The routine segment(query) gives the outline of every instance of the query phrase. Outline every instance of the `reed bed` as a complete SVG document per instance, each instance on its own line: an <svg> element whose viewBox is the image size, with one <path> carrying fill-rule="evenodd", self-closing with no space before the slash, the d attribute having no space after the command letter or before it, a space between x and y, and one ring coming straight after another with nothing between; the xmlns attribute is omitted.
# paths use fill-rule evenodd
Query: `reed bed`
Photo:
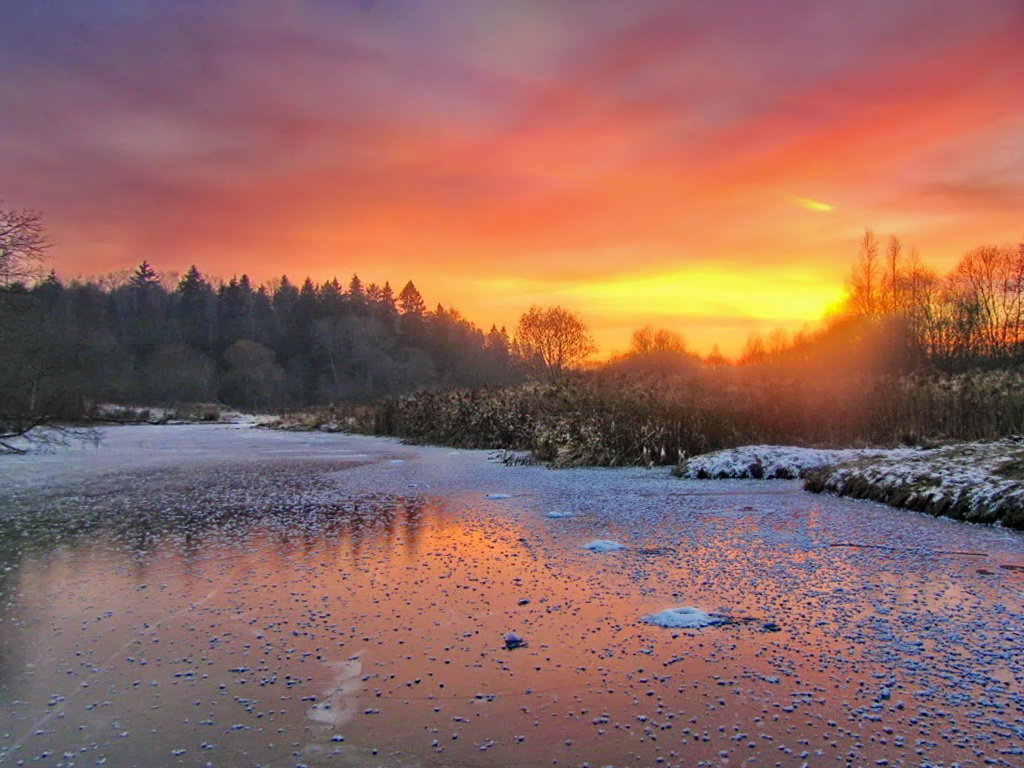
<svg viewBox="0 0 1024 768"><path fill-rule="evenodd" d="M517 386L428 391L360 406L337 406L292 416L282 421L284 427L332 429L399 437L409 442L471 448L526 450L554 466L676 465L688 457L724 448L767 443L827 447L933 445L957 441L996 439L1024 432L1024 374L1020 371L976 372L951 376L929 375L861 377L831 381L755 375L741 368L702 372L685 377L656 377L586 374L551 383L530 383Z"/></svg>

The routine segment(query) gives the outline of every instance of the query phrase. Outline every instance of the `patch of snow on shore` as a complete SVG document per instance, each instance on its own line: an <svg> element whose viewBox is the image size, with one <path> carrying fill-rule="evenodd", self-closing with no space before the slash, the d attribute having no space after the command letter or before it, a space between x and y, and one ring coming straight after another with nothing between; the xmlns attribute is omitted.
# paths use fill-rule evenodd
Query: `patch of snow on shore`
<svg viewBox="0 0 1024 768"><path fill-rule="evenodd" d="M683 462L676 472L679 476L691 479L794 479L804 477L809 471L857 459L896 455L903 456L919 453L914 449L816 449L793 446L753 445L718 451L698 456Z"/></svg>
<svg viewBox="0 0 1024 768"><path fill-rule="evenodd" d="M1018 528L1024 520L1024 442L1017 437L985 443L964 443L908 453L894 451L841 464L808 482L806 489L877 500L900 507L979 522L1008 522Z"/></svg>

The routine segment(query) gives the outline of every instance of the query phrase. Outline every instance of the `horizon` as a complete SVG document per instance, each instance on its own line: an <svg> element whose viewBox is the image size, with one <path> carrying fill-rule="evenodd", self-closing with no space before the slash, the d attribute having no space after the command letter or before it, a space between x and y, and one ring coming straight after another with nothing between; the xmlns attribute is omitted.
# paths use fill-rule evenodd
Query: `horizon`
<svg viewBox="0 0 1024 768"><path fill-rule="evenodd" d="M320 282L357 273L365 283L414 281L430 305L453 306L485 331L492 323L510 329L531 304L562 305L579 313L592 329L604 358L627 347L632 330L650 324L678 332L702 355L716 343L733 358L751 333L814 326L839 298L865 226L917 248L924 262L944 272L975 245L1017 243L1024 234L1024 116L1019 107L1019 83L1024 81L1024 7L1014 0L866 2L846 8L796 0L784 3L570 2L346 2L267 0L259 4L183 2L170 9L156 0L84 1L59 6L20 5L0 34L0 94L9 108L0 124L1 199L11 206L41 210L54 246L48 263L62 276L131 270L144 259L161 272L182 272L193 263L210 276L248 275L258 285L286 273Z"/></svg>
<svg viewBox="0 0 1024 768"><path fill-rule="evenodd" d="M173 291L190 267L195 266L204 280L215 289L234 281L247 277L254 290L266 289L270 292L283 277L298 289L308 278L318 288L334 279L347 293L351 277L358 277L364 289L371 285L383 286L388 283L396 297L407 282L412 282L424 297L429 313L441 305L446 310L454 310L485 333L492 327L505 330L510 337L514 336L519 317L533 306L562 306L561 304L543 305L535 303L523 307L512 316L510 322L499 322L469 317L461 308L423 290L415 277L397 281L368 279L358 272L347 275L332 275L323 279L315 279L309 275L278 274L264 278L245 272L238 273L227 276L206 272L199 264L190 264L181 269L165 270L147 260L143 260L156 272L165 290ZM790 336L798 332L811 332L824 328L832 312L847 292L837 287L837 300L826 307L824 314L806 321L794 328L786 328L782 326L752 327L750 333L729 347L713 338L705 349L696 346L683 336L688 352L704 358L719 352L730 362L736 362L748 340L754 336L763 337L775 331L784 331ZM668 325L648 322L633 326L625 324L613 328L615 342L621 342L621 346L607 347L601 344L597 333L587 324L598 345L598 350L589 360L594 363L605 363L627 353L633 332L648 327L679 332ZM65 285L88 283L103 284L128 280L143 262L102 274L61 274L56 268L44 270L53 274ZM586 325L588 319L581 313L577 312Z"/></svg>

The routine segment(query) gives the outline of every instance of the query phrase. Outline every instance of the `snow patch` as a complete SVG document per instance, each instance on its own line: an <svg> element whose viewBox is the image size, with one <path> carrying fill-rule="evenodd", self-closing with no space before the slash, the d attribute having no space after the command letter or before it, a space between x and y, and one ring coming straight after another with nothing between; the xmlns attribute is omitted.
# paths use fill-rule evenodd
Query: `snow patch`
<svg viewBox="0 0 1024 768"><path fill-rule="evenodd" d="M688 606L671 608L652 614L647 615L642 618L643 623L666 628L698 628L722 624L728 621L727 617L717 614L709 614L697 608Z"/></svg>
<svg viewBox="0 0 1024 768"><path fill-rule="evenodd" d="M794 446L752 445L718 451L695 457L682 463L673 474L692 479L729 479L733 478L772 479L794 479L804 477L809 471L849 461L874 457L911 456L920 453L915 449L816 449Z"/></svg>
<svg viewBox="0 0 1024 768"><path fill-rule="evenodd" d="M596 539L584 545L584 548L593 552L606 552L615 551L623 548L622 544L616 541L610 540L602 540Z"/></svg>
<svg viewBox="0 0 1024 768"><path fill-rule="evenodd" d="M808 490L876 500L898 507L982 523L1001 523L1018 528L1024 527L1024 442L1017 437L990 442L962 443L921 451L893 451L839 464L809 478L804 487Z"/></svg>

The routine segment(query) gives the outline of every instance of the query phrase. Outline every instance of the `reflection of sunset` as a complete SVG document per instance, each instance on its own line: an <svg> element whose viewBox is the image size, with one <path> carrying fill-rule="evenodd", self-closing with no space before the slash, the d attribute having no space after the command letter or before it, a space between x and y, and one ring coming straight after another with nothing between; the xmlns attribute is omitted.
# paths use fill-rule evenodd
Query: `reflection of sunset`
<svg viewBox="0 0 1024 768"><path fill-rule="evenodd" d="M774 490L707 486L648 473L504 467L477 454L407 448L401 465L371 461L339 471L324 463L294 487L314 491L302 505L289 492L276 497L281 475L265 472L256 488L227 462L177 476L152 470L114 495L116 514L97 529L74 528L56 544L37 543L8 561L9 620L0 623L0 712L8 726L4 756L62 753L95 743L96 757L115 765L172 764L151 756L200 757L204 764L374 764L359 755L385 755L395 764L526 766L579 763L624 765L694 764L770 754L773 764L800 767L802 747L872 764L917 750L920 758L946 763L959 747L942 741L895 747L884 734L940 706L971 727L963 735L1002 750L1013 740L995 728L1014 695L1015 669L1000 653L1013 634L1001 614L1020 611L1019 600L1007 601L1006 584L983 576L955 553L976 548L996 563L1020 548L1003 534L802 493L792 486ZM171 487L192 489L198 482L211 490L208 509L155 531L145 510ZM730 623L702 629L652 627L643 616L686 604L728 616ZM623 544L613 552L589 551L583 544L597 535ZM262 437L278 462L291 465L276 438ZM976 677L962 680L967 653L975 653ZM954 679L961 699L950 703L941 686ZM240 487L251 494L244 511L235 507ZM761 733L753 748L735 733ZM510 631L526 641L520 648L505 644ZM814 728L816 718L852 726ZM996 703L991 712L977 713L978 700ZM882 685L891 704L875 708ZM429 493L406 493L429 479Z"/></svg>
<svg viewBox="0 0 1024 768"><path fill-rule="evenodd" d="M412 277L432 305L455 306L476 323L511 326L529 303L569 302L592 324L605 352L627 345L629 331L654 314L705 350L715 338L734 351L750 329L815 321L840 288L864 226L900 234L941 270L981 242L1004 243L1019 237L1022 194L1020 85L1024 72L1024 12L1018 2L866 1L858 4L613 2L443 3L439 12L417 3L265 3L256 11L240 5L138 1L136 13L123 15L98 2L82 2L76 15L58 18L26 5L0 33L4 62L0 93L7 108L0 135L5 201L43 210L54 240L53 263L64 276L130 268L146 257L159 269L183 271L190 264L225 278L246 272L258 283L288 272L294 280L351 276L399 286ZM816 276L805 284L784 277L810 269Z"/></svg>

